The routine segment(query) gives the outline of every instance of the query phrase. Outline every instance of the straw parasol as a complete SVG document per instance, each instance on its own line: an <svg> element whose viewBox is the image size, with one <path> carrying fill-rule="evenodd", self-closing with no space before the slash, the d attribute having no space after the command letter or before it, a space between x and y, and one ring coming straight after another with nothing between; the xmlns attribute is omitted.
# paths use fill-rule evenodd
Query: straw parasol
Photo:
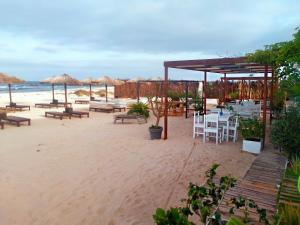
<svg viewBox="0 0 300 225"><path fill-rule="evenodd" d="M67 85L76 85L80 84L80 82L74 78L67 74L63 74L63 75L51 77L45 80L48 80L48 83L51 83L54 87L54 84L64 84L65 94L65 103L67 106ZM54 95L53 96L54 98Z"/></svg>
<svg viewBox="0 0 300 225"><path fill-rule="evenodd" d="M106 102L108 101L107 94L108 93L107 90L107 86L109 85L113 85L115 84L113 79L108 76L102 76L104 77L100 77L100 78L96 80L100 83L98 84L103 84L105 85L106 97Z"/></svg>
<svg viewBox="0 0 300 225"><path fill-rule="evenodd" d="M128 82L132 82L138 84L136 85L137 87L137 91L136 89L137 93L137 102L139 102L140 98L139 93L140 95L140 81L144 81L145 79L143 77L137 76L139 77L136 77L128 81Z"/></svg>
<svg viewBox="0 0 300 225"><path fill-rule="evenodd" d="M5 73L0 73L0 83L7 84L8 84L9 91L10 103L11 105L12 101L11 86L11 84L15 84L22 83L25 81L23 80L22 80L14 76L11 76Z"/></svg>
<svg viewBox="0 0 300 225"><path fill-rule="evenodd" d="M80 82L84 84L88 84L89 85L90 99L91 101L92 99L92 84L98 84L99 82L95 79L91 77L89 77L87 78L80 81Z"/></svg>
<svg viewBox="0 0 300 225"><path fill-rule="evenodd" d="M115 79L114 81L114 85L122 85L126 82L124 81L119 79Z"/></svg>

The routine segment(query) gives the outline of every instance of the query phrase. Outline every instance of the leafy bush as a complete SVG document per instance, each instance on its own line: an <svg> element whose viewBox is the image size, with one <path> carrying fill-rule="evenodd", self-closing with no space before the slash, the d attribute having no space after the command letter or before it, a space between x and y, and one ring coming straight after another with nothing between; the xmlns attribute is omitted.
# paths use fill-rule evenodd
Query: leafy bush
<svg viewBox="0 0 300 225"><path fill-rule="evenodd" d="M230 92L229 95L230 99L238 99L239 96L239 92L237 91L233 92Z"/></svg>
<svg viewBox="0 0 300 225"><path fill-rule="evenodd" d="M271 129L270 138L271 142L276 145L282 148L287 154L289 159L293 159L295 157L300 157L300 111L298 107L289 107L288 111L282 115L280 119L273 121Z"/></svg>
<svg viewBox="0 0 300 225"><path fill-rule="evenodd" d="M229 176L222 176L217 183L215 181L216 171L219 165L215 163L206 173L206 180L205 184L201 186L190 183L188 190L187 199L183 199L182 202L186 203L185 207L171 208L165 211L164 209L158 208L153 216L154 221L158 225L194 225L196 224L188 220L190 216L196 215L202 223L213 225L218 225L223 224L219 207L224 198L225 194L230 188L235 186L236 180ZM242 209L244 216L243 221L247 223L248 221L249 208L255 209L259 216L260 220L264 222L264 224L269 224L266 214L266 210L258 207L254 201L241 196L238 198L233 198L227 203L233 205L233 206L228 213L234 214L235 209ZM230 224L235 225L238 220L232 219Z"/></svg>
<svg viewBox="0 0 300 225"><path fill-rule="evenodd" d="M181 200L186 203L185 207L179 208L172 208L169 210L165 211L162 209L157 209L155 215L153 215L154 221L159 225L179 224L184 225L192 225L195 223L189 222L188 217L193 215L197 215L204 224L210 217L215 217L214 222L219 223L221 220L221 215L219 209L219 205L222 201L227 190L235 185L236 181L234 178L226 176L221 177L218 183L214 183L214 178L216 174L216 171L219 165L215 163L206 173L206 177L207 179L205 184L201 186L194 184L190 183L188 190L188 194L187 199ZM176 223L173 221L180 221L180 223Z"/></svg>
<svg viewBox="0 0 300 225"><path fill-rule="evenodd" d="M139 103L135 103L131 105L130 106L130 111L129 109L128 114L136 114L145 116L147 119L149 116L149 110L147 104L140 102Z"/></svg>
<svg viewBox="0 0 300 225"><path fill-rule="evenodd" d="M172 101L179 101L180 99L181 98L185 96L185 95L177 91L171 90L169 90L168 93L168 97L172 99Z"/></svg>
<svg viewBox="0 0 300 225"><path fill-rule="evenodd" d="M299 177L300 175L300 157L293 157L295 158L291 159L291 165L288 169L287 167L286 173L288 176Z"/></svg>
<svg viewBox="0 0 300 225"><path fill-rule="evenodd" d="M250 119L240 119L239 124L240 125L239 128L241 134L244 139L250 139L248 140L257 139L261 139L263 136L264 125L263 122L258 119L252 119L248 118Z"/></svg>

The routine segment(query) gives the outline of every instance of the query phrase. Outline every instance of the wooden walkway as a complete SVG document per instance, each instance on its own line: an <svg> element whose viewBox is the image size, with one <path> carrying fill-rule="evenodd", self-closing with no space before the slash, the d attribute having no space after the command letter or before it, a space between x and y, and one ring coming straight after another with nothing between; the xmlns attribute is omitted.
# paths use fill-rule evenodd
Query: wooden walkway
<svg viewBox="0 0 300 225"><path fill-rule="evenodd" d="M270 217L275 213L276 209L278 189L284 172L286 161L285 157L281 155L273 150L265 150L256 158L250 168L242 179L238 181L236 186L228 191L225 196L221 209L222 212L225 217L229 217L229 210L231 206L226 204L231 198L236 197L242 196L255 201L259 207L267 210L268 217ZM253 221L258 221L258 216L255 210L250 209L249 218ZM235 212L235 216L241 217L243 212L239 210Z"/></svg>

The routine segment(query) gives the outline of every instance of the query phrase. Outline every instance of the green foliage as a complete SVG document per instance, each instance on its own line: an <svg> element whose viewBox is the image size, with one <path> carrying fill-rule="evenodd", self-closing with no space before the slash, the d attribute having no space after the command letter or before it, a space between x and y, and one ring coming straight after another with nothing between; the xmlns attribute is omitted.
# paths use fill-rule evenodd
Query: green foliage
<svg viewBox="0 0 300 225"><path fill-rule="evenodd" d="M300 103L300 72L299 68L300 62L300 29L297 28L292 40L284 42L277 43L270 45L265 46L265 50L258 50L253 53L247 55L249 62L256 62L265 65L269 65L275 70L275 76L281 77L280 90L288 92L289 96L295 98Z"/></svg>
<svg viewBox="0 0 300 225"><path fill-rule="evenodd" d="M238 91L234 91L236 92L230 92L229 95L230 99L238 99L239 94Z"/></svg>
<svg viewBox="0 0 300 225"><path fill-rule="evenodd" d="M293 159L295 157L300 157L300 109L297 107L289 107L288 111L282 115L280 119L273 121L270 134L270 139L272 143L282 148L287 154L289 159Z"/></svg>
<svg viewBox="0 0 300 225"><path fill-rule="evenodd" d="M245 223L244 223L238 219L234 217L231 217L229 221L228 221L226 225L245 225Z"/></svg>
<svg viewBox="0 0 300 225"><path fill-rule="evenodd" d="M242 210L243 214L243 222L248 224L249 220L248 218L250 209L255 209L257 213L259 216L259 222L264 222L265 224L269 224L269 222L267 219L267 217L266 210L259 207L258 206L255 202L254 200L246 198L242 196L237 197L239 198L232 198L230 202L230 203L234 205L230 210L230 214L234 214L234 210L238 209Z"/></svg>
<svg viewBox="0 0 300 225"><path fill-rule="evenodd" d="M179 101L180 99L181 98L186 96L184 94L177 91L171 90L169 90L168 93L168 97L172 99L172 101Z"/></svg>
<svg viewBox="0 0 300 225"><path fill-rule="evenodd" d="M288 169L287 167L286 174L286 175L295 177L299 177L300 175L300 157L293 157L291 160L291 165Z"/></svg>
<svg viewBox="0 0 300 225"><path fill-rule="evenodd" d="M273 93L273 95L272 110L273 110L275 117L276 118L280 117L280 115L282 112L284 108L285 96L285 95L284 91L280 90L277 91L279 92Z"/></svg>
<svg viewBox="0 0 300 225"><path fill-rule="evenodd" d="M194 223L188 221L188 217L185 214L183 209L179 208L172 208L166 211L160 208L159 207L156 211L155 215L153 215L153 218L156 224L159 225L194 225Z"/></svg>
<svg viewBox="0 0 300 225"><path fill-rule="evenodd" d="M130 111L129 109L128 114L136 114L145 116L147 119L149 116L149 110L147 104L139 102L140 103L135 103L131 105L130 106Z"/></svg>
<svg viewBox="0 0 300 225"><path fill-rule="evenodd" d="M190 183L188 190L187 199L182 200L186 205L182 208L172 208L169 210L165 211L161 209L157 209L155 215L153 216L154 220L158 225L181 224L194 224L188 221L189 216L195 215L198 216L200 221L204 223L207 222L208 218L213 217L215 222L217 223L221 221L221 215L219 211L219 204L222 202L224 195L229 188L234 186L236 182L234 178L226 176L221 177L218 183L214 183L214 178L216 174L216 171L219 165L215 164L206 172L206 183L200 186L192 183ZM179 221L182 223L176 223L173 221Z"/></svg>
<svg viewBox="0 0 300 225"><path fill-rule="evenodd" d="M246 139L261 139L263 136L264 125L263 122L258 119L252 118L254 119L250 119L240 119L239 124L239 129L243 138Z"/></svg>
<svg viewBox="0 0 300 225"><path fill-rule="evenodd" d="M300 207L293 206L284 204L279 207L279 219L276 225L299 225L300 223Z"/></svg>

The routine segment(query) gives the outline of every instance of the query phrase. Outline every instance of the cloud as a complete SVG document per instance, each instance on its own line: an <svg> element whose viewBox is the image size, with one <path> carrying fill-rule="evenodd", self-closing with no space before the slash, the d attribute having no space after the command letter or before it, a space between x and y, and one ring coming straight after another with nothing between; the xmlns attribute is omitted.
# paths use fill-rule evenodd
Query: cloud
<svg viewBox="0 0 300 225"><path fill-rule="evenodd" d="M24 68L25 76L31 77L30 70L37 72L32 62L45 65L45 69L38 69L40 74L56 72L60 73L72 70L76 73L93 73L97 70L115 74L124 74L128 76L144 73L157 75L162 72L162 64L164 60L226 56L236 56L262 47L266 44L290 39L294 28L299 25L300 17L300 5L298 0L281 0L249 1L229 0L225 1L217 0L206 1L202 0L143 0L114 0L110 1L88 0L84 1L58 0L49 1L43 0L11 0L0 2L0 7L2 11L0 15L0 60L10 61L12 66L16 62L15 70L21 70L21 64L32 65ZM12 73L14 68L3 65Z"/></svg>

